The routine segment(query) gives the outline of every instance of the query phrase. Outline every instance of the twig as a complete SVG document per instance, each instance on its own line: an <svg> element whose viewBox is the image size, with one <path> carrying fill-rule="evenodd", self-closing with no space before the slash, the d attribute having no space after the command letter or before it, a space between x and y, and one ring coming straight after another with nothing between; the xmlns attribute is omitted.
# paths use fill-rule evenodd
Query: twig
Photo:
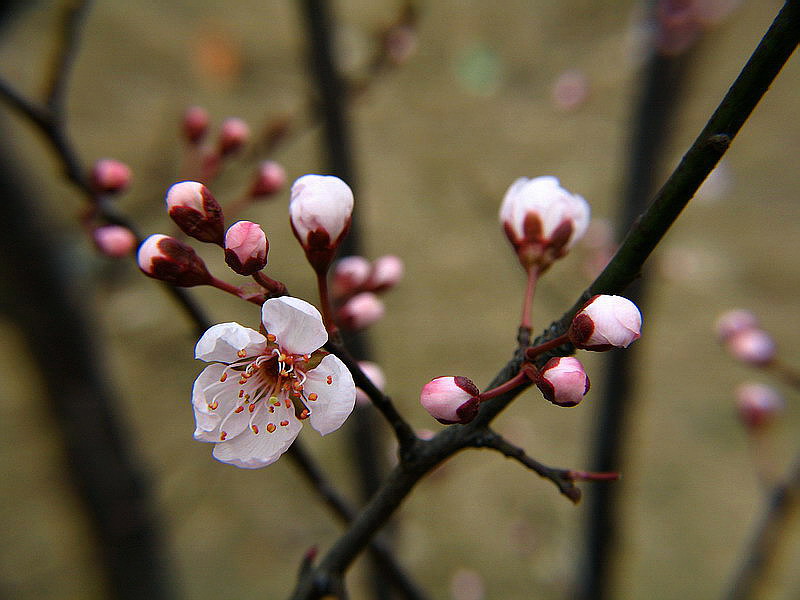
<svg viewBox="0 0 800 600"><path fill-rule="evenodd" d="M798 507L800 500L800 457L798 457L786 481L776 486L770 494L760 523L748 547L747 553L743 558L725 598L729 600L744 600L757 597L758 585L764 581L764 577L778 553L777 551L788 530L786 526Z"/></svg>
<svg viewBox="0 0 800 600"><path fill-rule="evenodd" d="M578 503L581 498L581 490L575 486L571 470L549 467L531 457L521 448L511 443L497 433L488 429L482 436L475 436L473 446L477 448L484 447L490 448L498 451L507 457L515 460L544 478L549 480L558 488L560 492L574 503Z"/></svg>

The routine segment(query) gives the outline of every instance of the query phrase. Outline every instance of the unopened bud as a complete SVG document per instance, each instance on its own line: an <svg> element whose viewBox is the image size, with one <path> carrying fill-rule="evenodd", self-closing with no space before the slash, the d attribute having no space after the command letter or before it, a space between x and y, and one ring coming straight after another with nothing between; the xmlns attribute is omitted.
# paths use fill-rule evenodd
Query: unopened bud
<svg viewBox="0 0 800 600"><path fill-rule="evenodd" d="M132 177L131 169L125 164L114 159L100 159L94 163L91 175L92 184L95 189L102 192L111 194L120 192L126 189L130 184Z"/></svg>
<svg viewBox="0 0 800 600"><path fill-rule="evenodd" d="M776 389L768 385L753 383L748 383L738 386L735 393L737 401L737 407L739 418L746 427L753 430L762 428L767 425L771 424L774 420L785 408L784 399Z"/></svg>
<svg viewBox="0 0 800 600"><path fill-rule="evenodd" d="M203 242L215 243L223 247L224 241L224 218L222 209L207 187L201 183L192 181L184 181L173 185L169 189L166 196L166 202L168 214L184 233Z"/></svg>
<svg viewBox="0 0 800 600"><path fill-rule="evenodd" d="M239 221L231 226L225 234L225 260L232 270L241 275L250 276L266 267L269 244L263 229L258 225L249 221Z"/></svg>
<svg viewBox="0 0 800 600"><path fill-rule="evenodd" d="M472 381L465 377L459 376L445 376L435 378L425 385L421 391L420 400L423 407L436 419L443 424L466 423L470 422L477 414L480 404L478 399L479 391Z"/></svg>
<svg viewBox="0 0 800 600"><path fill-rule="evenodd" d="M383 292L393 287L402 280L404 272L404 263L399 257L392 255L385 255L377 259L373 262L372 269L367 286L372 292Z"/></svg>
<svg viewBox="0 0 800 600"><path fill-rule="evenodd" d="M222 123L219 138L219 153L224 156L234 153L241 149L248 141L250 136L250 131L249 127L242 119L233 117L227 119Z"/></svg>
<svg viewBox="0 0 800 600"><path fill-rule="evenodd" d="M187 141L191 144L197 144L206 136L208 129L210 120L208 112L204 108L197 106L192 106L185 111L182 124L183 129L183 133Z"/></svg>
<svg viewBox="0 0 800 600"><path fill-rule="evenodd" d="M717 335L720 341L726 341L735 335L745 330L759 328L759 323L758 319L754 313L748 310L740 309L728 311L719 316L716 322L716 329Z"/></svg>
<svg viewBox="0 0 800 600"><path fill-rule="evenodd" d="M287 177L286 172L282 165L274 161L263 161L260 166L256 177L251 188L250 193L251 197L271 196L283 189L286 184Z"/></svg>
<svg viewBox="0 0 800 600"><path fill-rule="evenodd" d="M559 406L570 407L578 405L590 388L590 382L580 361L573 357L556 357L549 360L542 369L536 382L537 386L548 401Z"/></svg>
<svg viewBox="0 0 800 600"><path fill-rule="evenodd" d="M731 354L737 359L745 363L756 366L763 366L769 364L775 357L777 349L772 336L762 329L752 328L737 332L726 340L726 347Z"/></svg>
<svg viewBox="0 0 800 600"><path fill-rule="evenodd" d="M515 181L507 191L500 209L500 219L509 240L515 249L524 268L536 266L543 272L555 260L563 256L585 232L590 219L590 206L581 196L572 194L560 186L557 177L544 176L531 179L521 178Z"/></svg>
<svg viewBox="0 0 800 600"><path fill-rule="evenodd" d="M146 275L177 286L188 287L210 283L212 278L203 261L195 252L193 248L172 237L160 234L155 234L148 237L141 245L138 251L137 260L139 267Z"/></svg>
<svg viewBox="0 0 800 600"><path fill-rule="evenodd" d="M381 368L378 364L368 361L359 361L358 364L363 373L366 375L376 388L382 391L384 390L385 382L385 376ZM366 393L359 387L356 387L356 402L358 405L365 406L370 404L370 400Z"/></svg>
<svg viewBox="0 0 800 600"><path fill-rule="evenodd" d="M304 248L308 260L318 273L327 269L339 244L349 229L351 221L354 201L352 191L346 183L337 177L310 174L299 178L292 186L289 209L291 225L295 236Z"/></svg>
<svg viewBox="0 0 800 600"><path fill-rule="evenodd" d="M624 297L611 295L596 295L588 301L584 307L575 315L569 330L570 341L578 348L596 351L604 351L616 347L625 348L640 337L642 318L639 310L634 303Z"/></svg>
<svg viewBox="0 0 800 600"><path fill-rule="evenodd" d="M361 292L348 300L337 312L337 320L342 328L352 330L357 330L365 328L379 321L385 315L385 307L382 301L374 294L370 292Z"/></svg>
<svg viewBox="0 0 800 600"><path fill-rule="evenodd" d="M334 266L332 280L332 292L335 298L343 298L354 294L364 286L372 271L372 267L369 261L365 258L361 256L347 256L337 261Z"/></svg>
<svg viewBox="0 0 800 600"><path fill-rule="evenodd" d="M107 256L114 258L118 258L130 255L134 250L136 246L136 237L131 230L125 227L117 225L108 225L96 228L93 233L93 239L98 250Z"/></svg>

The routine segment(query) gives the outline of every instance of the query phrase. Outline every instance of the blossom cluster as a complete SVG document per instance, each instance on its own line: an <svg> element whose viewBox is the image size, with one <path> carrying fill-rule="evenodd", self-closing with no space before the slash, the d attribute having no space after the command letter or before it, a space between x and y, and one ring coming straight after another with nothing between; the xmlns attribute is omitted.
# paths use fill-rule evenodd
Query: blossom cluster
<svg viewBox="0 0 800 600"><path fill-rule="evenodd" d="M540 346L526 347L525 360L518 375L505 384L481 394L467 377L437 377L424 386L420 398L421 405L435 418L444 424L467 423L475 417L479 410L480 403L528 382L535 384L546 399L556 405L567 407L578 405L589 390L590 382L580 361L573 356L558 356L550 359L539 369L535 364L535 359L545 352L564 344L570 344L577 349L600 351L627 347L640 336L642 317L636 305L626 298L612 295L594 295L574 316L568 331L561 336ZM564 189L556 178L547 176L530 179L522 178L514 182L506 193L500 209L500 221L520 263L529 276L520 329L527 337L530 332L530 305L536 280L557 260L563 257L586 231L589 225L590 207L583 198Z"/></svg>

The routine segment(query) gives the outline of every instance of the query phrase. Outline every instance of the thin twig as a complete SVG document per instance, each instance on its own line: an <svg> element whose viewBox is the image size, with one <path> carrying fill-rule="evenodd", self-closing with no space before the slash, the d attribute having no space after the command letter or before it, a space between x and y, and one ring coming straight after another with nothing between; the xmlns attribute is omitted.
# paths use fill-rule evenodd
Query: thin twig
<svg viewBox="0 0 800 600"><path fill-rule="evenodd" d="M473 446L477 448L484 447L493 449L498 451L507 457L515 460L544 478L549 480L558 488L560 492L574 503L578 503L581 498L581 490L575 486L571 470L549 467L531 457L520 447L513 444L494 431L488 429L483 436L475 436Z"/></svg>
<svg viewBox="0 0 800 600"><path fill-rule="evenodd" d="M73 0L65 8L59 42L45 94L46 104L52 114L62 116L64 111L67 84L69 79L76 56L84 21L89 11L91 4L91 0Z"/></svg>
<svg viewBox="0 0 800 600"><path fill-rule="evenodd" d="M788 530L787 525L800 504L800 458L798 456L787 480L776 486L770 494L760 523L754 535L725 597L728 600L745 600L757 597L759 583L763 582L768 571L778 554L777 550L785 538Z"/></svg>

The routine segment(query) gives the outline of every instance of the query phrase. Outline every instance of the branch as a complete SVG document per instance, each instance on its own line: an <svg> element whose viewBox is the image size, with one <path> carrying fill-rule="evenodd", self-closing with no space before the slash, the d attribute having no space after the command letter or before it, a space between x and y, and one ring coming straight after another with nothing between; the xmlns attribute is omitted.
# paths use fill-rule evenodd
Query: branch
<svg viewBox="0 0 800 600"><path fill-rule="evenodd" d="M344 346L334 341L329 341L325 347L342 360L352 374L356 385L366 393L375 407L380 411L394 431L400 445L401 455L418 439L413 429L397 410L390 398L378 389L367 376L363 373L356 360L352 357Z"/></svg>
<svg viewBox="0 0 800 600"><path fill-rule="evenodd" d="M576 504L581 500L581 490L574 485L573 471L569 470L549 467L527 455L523 449L509 442L499 434L491 430L487 430L483 436L476 436L472 445L477 448L485 447L497 450L505 456L515 460L544 478L553 482L562 494Z"/></svg>
<svg viewBox="0 0 800 600"><path fill-rule="evenodd" d="M60 38L46 92L46 104L53 115L62 115L64 110L66 86L77 52L83 25L91 4L91 0L75 0L66 7L63 21Z"/></svg>
<svg viewBox="0 0 800 600"><path fill-rule="evenodd" d="M779 14L706 126L649 208L629 234L610 264L559 321L554 322L536 341L537 345L556 338L565 332L574 315L588 298L597 293L618 293L637 276L641 266L728 147L730 143L797 45L800 34L800 0L789 0ZM316 568L300 580L292 596L292 600L307 600L320 597L326 591L317 586L318 581L328 580L334 575L339 577L396 509L418 481L438 464L463 449L474 444L473 436L484 435L488 424L523 390L523 386L484 403L477 417L467 426L452 425L429 441L415 440L401 457L401 461L371 500ZM518 373L523 354L519 350L488 387L497 387ZM563 345L550 353L567 352L571 348ZM545 361L550 357L546 354L539 359Z"/></svg>
<svg viewBox="0 0 800 600"><path fill-rule="evenodd" d="M756 597L758 583L762 581L777 553L778 548L789 530L786 526L800 503L800 457L798 457L787 481L776 486L770 494L762 519L749 545L748 551L737 572L725 597L728 600L743 600Z"/></svg>

